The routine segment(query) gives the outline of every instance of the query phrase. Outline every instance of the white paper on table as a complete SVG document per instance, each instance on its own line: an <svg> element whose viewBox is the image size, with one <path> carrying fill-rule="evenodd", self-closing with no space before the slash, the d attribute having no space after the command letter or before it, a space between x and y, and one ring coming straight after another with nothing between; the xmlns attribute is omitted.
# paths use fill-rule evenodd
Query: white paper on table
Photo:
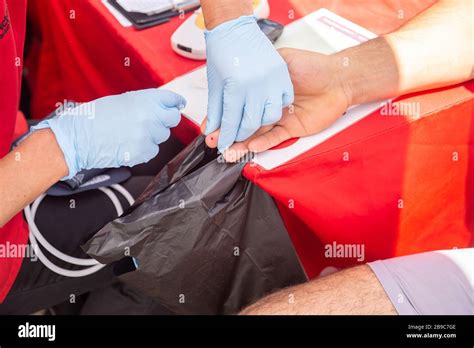
<svg viewBox="0 0 474 348"><path fill-rule="evenodd" d="M117 3L124 9L128 12L136 12L150 15L151 14L159 13L171 10L174 8L173 1L171 0L117 0Z"/></svg>
<svg viewBox="0 0 474 348"><path fill-rule="evenodd" d="M104 5L109 11L117 20L123 27L128 27L132 26L132 23L122 14L106 0L102 0L102 2Z"/></svg>
<svg viewBox="0 0 474 348"><path fill-rule="evenodd" d="M187 102L186 106L182 111L183 115L198 125L201 124L207 114L208 94L207 74L206 66L203 66L175 79L168 83L160 87L161 88L173 91L185 97Z"/></svg>
<svg viewBox="0 0 474 348"><path fill-rule="evenodd" d="M337 15L326 9L321 9L286 26L282 36L275 44L276 48L288 47L308 50L326 54L330 54L359 44L376 37L377 35ZM315 135L301 138L291 145L284 148L267 151L257 154L252 161L269 170L281 165L321 143L372 113L381 107L387 101L382 101L354 106L347 110L346 114L340 118L329 128ZM160 88L169 89L184 96L187 100L187 105L182 114L200 126L207 113L208 91L207 86L206 69L203 67L179 77Z"/></svg>

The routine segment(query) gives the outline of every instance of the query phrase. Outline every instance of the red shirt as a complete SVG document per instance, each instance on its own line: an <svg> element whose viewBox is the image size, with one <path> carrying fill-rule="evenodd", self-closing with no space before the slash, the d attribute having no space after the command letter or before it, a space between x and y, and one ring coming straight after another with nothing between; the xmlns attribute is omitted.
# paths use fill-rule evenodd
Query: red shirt
<svg viewBox="0 0 474 348"><path fill-rule="evenodd" d="M9 151L12 142L21 89L21 76L23 61L23 48L26 25L26 0L0 0L0 158L4 157ZM6 257L13 246L26 244L28 239L27 226L23 219L21 214L18 214L0 230L0 245L3 251L0 257L0 303L2 302L10 289L18 273L22 261L22 257Z"/></svg>

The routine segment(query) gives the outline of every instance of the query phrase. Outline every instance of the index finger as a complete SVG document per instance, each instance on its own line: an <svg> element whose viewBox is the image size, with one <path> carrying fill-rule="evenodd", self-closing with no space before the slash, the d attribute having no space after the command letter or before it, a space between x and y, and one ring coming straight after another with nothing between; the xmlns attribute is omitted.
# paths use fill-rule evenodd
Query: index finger
<svg viewBox="0 0 474 348"><path fill-rule="evenodd" d="M217 129L217 130L213 132L206 136L205 141L207 146L211 148L216 148L218 143L218 138L220 133L220 129ZM207 118L206 116L201 124L200 129L202 134L206 134L205 133L207 122Z"/></svg>
<svg viewBox="0 0 474 348"><path fill-rule="evenodd" d="M265 151L275 146L276 146L289 139L291 139L291 136L287 130L283 126L279 125L275 125L273 128L262 134L257 135L251 139L248 145L249 150L256 153Z"/></svg>
<svg viewBox="0 0 474 348"><path fill-rule="evenodd" d="M249 149L249 145L252 140L265 133L272 129L274 127L272 125L264 126L259 129L255 134L243 142L239 142L235 143L223 153L224 159L228 162L235 162L239 160L250 152L254 152Z"/></svg>

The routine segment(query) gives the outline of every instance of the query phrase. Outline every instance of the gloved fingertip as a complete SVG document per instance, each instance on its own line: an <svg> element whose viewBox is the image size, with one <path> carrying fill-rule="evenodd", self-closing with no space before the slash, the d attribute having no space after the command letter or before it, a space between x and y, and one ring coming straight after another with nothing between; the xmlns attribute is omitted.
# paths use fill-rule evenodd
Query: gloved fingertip
<svg viewBox="0 0 474 348"><path fill-rule="evenodd" d="M204 135L207 136L214 131L212 129L209 125L210 124L207 124L204 132Z"/></svg>
<svg viewBox="0 0 474 348"><path fill-rule="evenodd" d="M236 137L236 142L242 142L249 138L257 129L255 129L255 130L251 132L245 131L239 131Z"/></svg>
<svg viewBox="0 0 474 348"><path fill-rule="evenodd" d="M184 97L180 96L180 100L178 106L178 108L181 112L184 108L185 110L186 104L187 106L187 101Z"/></svg>
<svg viewBox="0 0 474 348"><path fill-rule="evenodd" d="M230 146L219 147L218 145L218 152L224 156L224 158L226 158L227 152L230 147Z"/></svg>
<svg viewBox="0 0 474 348"><path fill-rule="evenodd" d="M157 90L160 94L159 99L162 105L163 106L167 108L178 108L182 109L180 107L184 108L186 105L186 99L182 96L181 95L169 90Z"/></svg>
<svg viewBox="0 0 474 348"><path fill-rule="evenodd" d="M294 101L294 94L292 93L284 93L283 96L282 101L283 107L287 107L293 103Z"/></svg>
<svg viewBox="0 0 474 348"><path fill-rule="evenodd" d="M225 152L229 149L232 144L228 142L224 139L221 138L223 137L219 137L217 145L218 150L221 154L225 154Z"/></svg>
<svg viewBox="0 0 474 348"><path fill-rule="evenodd" d="M217 130L219 126L217 123L217 122L210 121L212 120L207 119L204 135L206 135L206 136Z"/></svg>

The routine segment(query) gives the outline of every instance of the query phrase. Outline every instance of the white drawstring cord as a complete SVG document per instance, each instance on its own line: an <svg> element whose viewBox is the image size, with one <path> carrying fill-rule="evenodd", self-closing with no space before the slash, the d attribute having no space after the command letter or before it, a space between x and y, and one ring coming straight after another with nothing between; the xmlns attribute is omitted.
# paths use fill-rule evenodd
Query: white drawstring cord
<svg viewBox="0 0 474 348"><path fill-rule="evenodd" d="M110 187L114 189L123 195L123 196L128 202L131 207L134 204L135 200L131 194L122 186L118 184L114 184L110 186ZM123 213L119 214L122 215Z"/></svg>
<svg viewBox="0 0 474 348"><path fill-rule="evenodd" d="M93 259L88 259L76 258L66 254L57 249L46 240L40 232L35 223L35 218L38 207L46 195L43 194L35 200L31 206L27 206L24 210L26 219L29 226L29 231L30 241L33 246L36 245L35 251L40 261L50 270L58 274L69 277L83 277L94 273L106 266ZM60 259L71 264L83 266L92 266L82 270L70 270L59 267L52 263L43 253L38 246L42 245L49 253ZM123 214L123 209L118 198L114 192L108 188L97 188L106 194L112 202L119 216ZM110 185L110 187L121 193L131 206L134 202L134 198L124 187L118 184Z"/></svg>

